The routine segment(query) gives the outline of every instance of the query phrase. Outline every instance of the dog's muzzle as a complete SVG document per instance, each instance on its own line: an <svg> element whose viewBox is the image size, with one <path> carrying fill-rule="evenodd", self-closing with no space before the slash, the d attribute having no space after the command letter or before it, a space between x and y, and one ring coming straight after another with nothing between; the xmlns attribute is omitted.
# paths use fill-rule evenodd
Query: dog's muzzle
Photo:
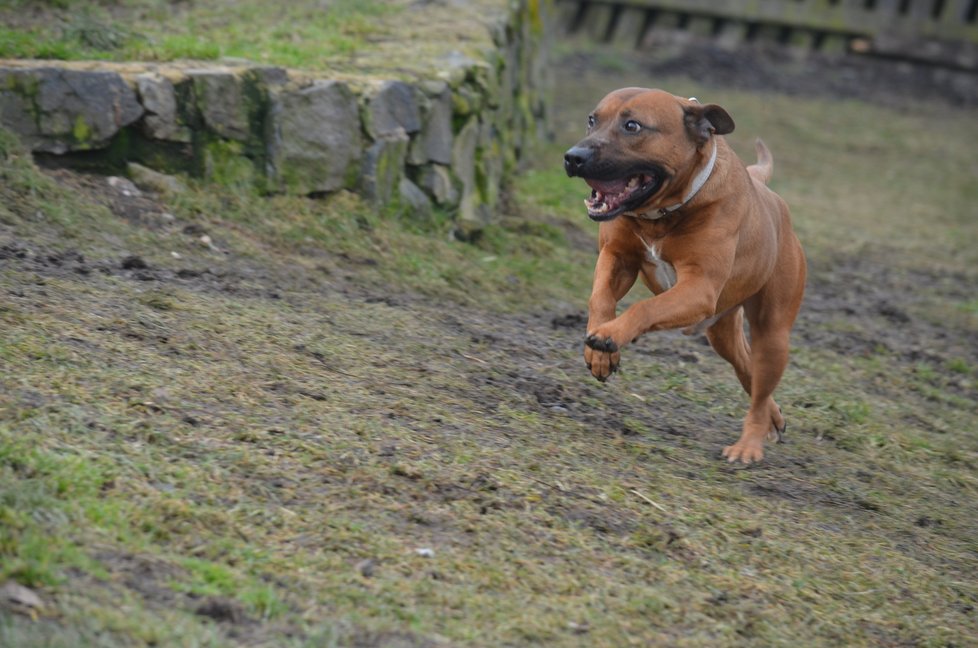
<svg viewBox="0 0 978 648"><path fill-rule="evenodd" d="M658 191L666 175L663 170L656 165L628 165L624 167L599 160L595 148L583 146L574 146L565 153L564 160L565 172L571 177L575 176L583 178L593 192L585 201L589 217L596 221L610 220L622 213L639 207Z"/></svg>
<svg viewBox="0 0 978 648"><path fill-rule="evenodd" d="M594 155L594 149L587 147L574 146L565 153L564 160L564 165L566 173L571 177L581 175L582 171L592 159Z"/></svg>

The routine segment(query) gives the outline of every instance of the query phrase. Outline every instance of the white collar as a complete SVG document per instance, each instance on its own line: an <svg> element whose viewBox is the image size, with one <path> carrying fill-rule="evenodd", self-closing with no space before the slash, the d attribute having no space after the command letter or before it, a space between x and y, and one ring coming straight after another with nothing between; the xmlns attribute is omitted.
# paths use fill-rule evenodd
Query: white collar
<svg viewBox="0 0 978 648"><path fill-rule="evenodd" d="M643 217L654 220L666 216L684 206L692 200L703 187L710 177L714 169L717 156L718 147L714 135L712 152L708 163L697 175L693 181L689 191L685 196L682 201L673 205L659 209L650 214Z"/></svg>

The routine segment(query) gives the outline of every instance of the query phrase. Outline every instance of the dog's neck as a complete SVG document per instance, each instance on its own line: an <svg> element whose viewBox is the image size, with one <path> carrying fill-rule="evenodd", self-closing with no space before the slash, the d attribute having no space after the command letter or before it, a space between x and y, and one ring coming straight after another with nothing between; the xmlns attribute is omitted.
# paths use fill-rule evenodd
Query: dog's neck
<svg viewBox="0 0 978 648"><path fill-rule="evenodd" d="M641 218L651 220L656 220L669 215L678 210L690 202L699 192L709 179L714 169L717 157L718 148L715 136L711 138L713 146L709 160L707 164L694 178L688 191L681 202L649 212L635 214Z"/></svg>

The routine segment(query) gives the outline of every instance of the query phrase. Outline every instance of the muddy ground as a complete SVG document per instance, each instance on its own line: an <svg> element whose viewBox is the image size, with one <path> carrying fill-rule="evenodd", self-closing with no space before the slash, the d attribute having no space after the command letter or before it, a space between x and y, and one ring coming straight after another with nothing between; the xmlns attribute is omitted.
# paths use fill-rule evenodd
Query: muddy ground
<svg viewBox="0 0 978 648"><path fill-rule="evenodd" d="M488 392L468 397L492 403L496 388L527 395L540 413L556 411L607 432L629 433L623 419L645 417L648 405L583 378L583 359L563 357L581 344L587 315L582 294L580 304L520 314L487 313L471 305L445 301L436 296L414 294L358 281L358 268L375 264L370 258L333 257L327 249L319 251L323 264L342 269L328 274L289 264L263 263L228 252L218 265L182 264L177 260L167 267L151 266L138 253L91 259L55 240L35 241L7 238L0 247L0 263L35 277L34 283L11 291L12 299L44 300L46 279L56 277L84 283L97 291L113 292L109 276L164 290L170 285L199 293L263 299L301 301L308 292L357 303L381 303L425 322L432 346L442 337L469 339L478 349L489 349L494 358L519 358L517 364L493 363L498 370L488 377L479 370L478 360L460 389ZM932 296L963 302L975 297L975 276L959 271L946 272L933 268L899 268L888 264L886 258L865 257L809 258L809 276L803 310L794 330L794 345L849 355L889 354L911 370L920 362L940 369L961 358L978 365L978 339L962 320L936 322L910 313L924 307ZM218 248L223 244L221 233L175 219L149 194L131 195L110 186L103 176L84 175L67 170L49 170L50 176L93 202L107 204L116 216L142 228L177 230L190 240L208 235ZM623 371L651 356L660 361L699 364L709 357L708 370L721 380L730 380L728 367L715 358L704 336L689 337L669 332L636 343L626 356ZM666 433L692 440L704 454L714 454L731 439L737 420L720 425L685 419L680 412L670 415ZM394 330L364 334L364 347L395 348L401 332ZM978 386L970 382L938 379L938 384L978 403ZM558 382L547 376L559 371L574 379ZM666 409L670 394L657 394L661 408ZM601 411L582 404L596 400L605 404ZM576 245L590 249L593 244L584 235ZM900 399L899 391L887 394L883 383L881 396ZM929 286L931 295L920 292L921 284ZM776 451L767 461L777 463ZM153 334L129 332L133 337Z"/></svg>
<svg viewBox="0 0 978 648"><path fill-rule="evenodd" d="M329 379L307 382L293 377L266 384L270 400L330 402L329 389L346 388L368 395L359 414L422 426L438 448L464 437L488 452L506 452L521 441L510 428L493 428L495 413L516 408L523 416L572 422L593 433L593 444L638 444L646 453L688 463L685 475L692 483L705 478L697 470L714 461L721 476L743 471L717 462L721 448L736 438L743 404L731 370L715 357L704 339L671 334L650 336L627 348L618 385L603 385L589 378L580 358L587 294L572 302L544 302L517 312L489 311L473 300L383 284L373 270L380 260L308 246L300 263L284 256L239 253L232 224L210 228L170 214L168 204L153 194L110 185L106 178L53 169L44 173L90 202L107 205L115 217L152 238L162 234L187 242L209 241L209 255L161 258L152 247L113 249L103 242L82 250L44 227L42 219L31 236L13 233L24 229L0 225L0 268L19 283L6 283L3 299L25 313L46 311L52 300L77 300L77 307L99 313L105 326L69 340L82 354L126 362L110 352L114 340L140 344L177 359L193 352L188 332L177 326L132 316L123 295L130 290L162 296L161 312L170 288L209 298L276 303L327 337L332 333L356 337L360 354L342 360L303 338L280 343L297 362L311 362ZM974 377L947 371L955 363L978 368L978 337L970 317L925 314L937 302L965 303L975 299L976 272L933 265L894 263L884 250L811 256L806 299L792 339L804 356L887 357L887 367L920 377L973 413L978 394ZM850 522L876 517L883 505L870 492L877 473L836 464L827 447L852 440L805 414L826 404L796 394L788 409L788 444L771 449L747 479L732 479L727 486L747 496L782 501L793 510L831 509ZM699 46L643 64L650 78L682 71L714 85L890 102L914 98L887 79L916 77L890 67L878 75L863 63L808 59L778 67L769 53L728 51ZM418 473L400 458L415 451L409 442L378 443L370 460L390 463L393 483L377 485L389 497L410 502L411 517L397 521L405 535L444 536L464 545L466 536L437 508L450 502L472 502L483 514L526 507L525 492L499 475L479 473L449 481ZM231 643L272 645L278 638L304 636L293 616L271 624L256 618L232 598L179 593L165 586L176 568L170 563L104 550L97 555L117 586L136 593L149 609L177 608L214 620ZM638 531L636 519L588 491L565 487L540 479L538 499L550 515L588 529L604 540ZM934 570L961 568L969 563L926 552L926 533L940 533L951 521L930 515L925 501L906 510L910 523L905 550ZM928 431L934 406L926 392L907 392L905 381L881 373L865 375L865 389L881 402L919 403L920 417L907 423ZM353 628L346 640L356 646L430 646L447 644L423 632L376 630L366 626ZM178 423L198 432L219 427L234 406L201 398L180 402ZM297 510L316 498L300 471L254 476L255 488L292 493ZM417 396L403 376L437 385L442 405L426 421L396 401ZM558 87L569 87L586 68L613 75L594 53L571 53L559 61ZM8 402L21 409L55 404L48 388L29 389L6 376ZM644 392L638 379L650 367L675 368L684 375L682 389ZM657 526L656 550L684 561L683 531L666 521ZM974 626L974 602L964 593L946 603L965 628ZM378 314L378 320L404 323L383 328L330 311L338 304ZM594 232L581 213L581 228L568 230L571 247L580 253L592 249ZM879 628L880 645L920 645L922 635ZM727 384L726 401L690 406L704 385ZM590 106L558 90L558 122L569 112L585 115ZM827 490L815 486L810 478L834 476L848 486ZM165 394L138 396L147 408L167 408ZM950 106L974 105L968 91L947 94ZM919 90L931 94L945 81L922 74ZM338 474L364 458L343 456L332 460ZM486 416L484 428L472 428L472 403ZM721 591L710 605L720 609L728 600ZM291 610L300 615L305 602L288 600ZM574 632L586 636L587 626L575 626ZM287 434L273 425L268 435ZM805 370L793 367L785 380Z"/></svg>

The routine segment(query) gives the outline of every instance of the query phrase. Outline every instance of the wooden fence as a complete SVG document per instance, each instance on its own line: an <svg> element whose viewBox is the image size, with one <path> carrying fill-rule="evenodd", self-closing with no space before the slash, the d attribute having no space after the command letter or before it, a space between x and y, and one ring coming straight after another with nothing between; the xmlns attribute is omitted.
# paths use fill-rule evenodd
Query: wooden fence
<svg viewBox="0 0 978 648"><path fill-rule="evenodd" d="M961 69L978 71L978 0L556 0L564 25L570 32L582 32L598 40L613 40L640 47L647 42L653 30L665 28L685 30L731 42L765 39L822 50L846 51L904 59Z"/></svg>

